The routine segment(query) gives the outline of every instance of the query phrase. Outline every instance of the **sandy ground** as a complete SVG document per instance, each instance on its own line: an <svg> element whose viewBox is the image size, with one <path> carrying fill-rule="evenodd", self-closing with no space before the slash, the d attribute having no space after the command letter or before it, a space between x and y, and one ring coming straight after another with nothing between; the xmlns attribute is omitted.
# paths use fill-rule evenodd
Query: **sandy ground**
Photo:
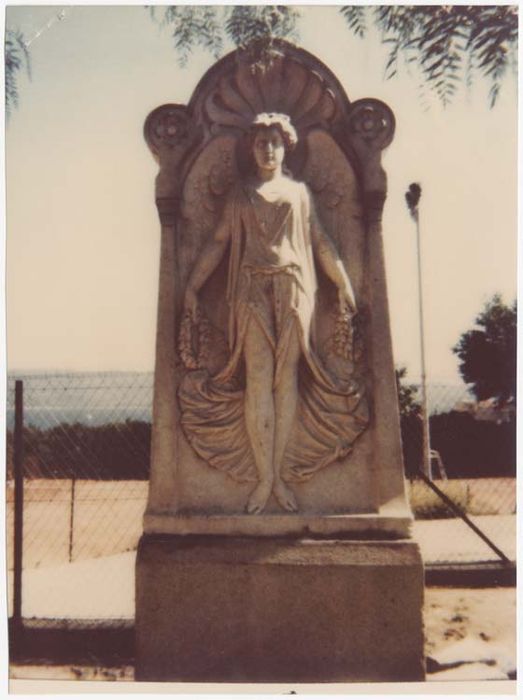
<svg viewBox="0 0 523 700"><path fill-rule="evenodd" d="M497 556L488 545L473 532L464 521L458 518L436 520L416 520L413 524L413 537L419 543L423 559L426 564L456 563L494 561L499 561ZM516 515L483 515L479 516L470 516L471 521L510 559L515 561L517 552L516 529Z"/></svg>
<svg viewBox="0 0 523 700"><path fill-rule="evenodd" d="M68 562L107 556L135 549L142 531L142 519L146 503L148 483L143 481L76 481L73 492L71 480L26 480L24 491L24 568L50 567ZM8 569L13 567L13 489L7 488L7 541Z"/></svg>
<svg viewBox="0 0 523 700"><path fill-rule="evenodd" d="M25 566L23 571L22 610L24 617L40 617L84 619L101 618L132 619L134 615L134 566L136 551L129 551L107 556L95 555L91 558L80 558L70 563L61 555L52 565ZM459 519L419 521L414 522L414 537L419 543L425 563L446 561L457 562L496 560L495 556L486 544ZM496 516L478 516L473 518L507 555L516 558L516 515L500 515ZM103 551L105 542L113 536L115 527L105 524L105 529L97 537L92 547L96 552ZM12 571L9 571L9 607L12 602Z"/></svg>
<svg viewBox="0 0 523 700"><path fill-rule="evenodd" d="M148 483L143 481L76 481L73 491L71 480L26 480L24 499L24 569L34 569L118 554L135 549L142 531L142 518L146 503ZM468 501L473 513L472 518L509 557L515 557L515 479L476 479L451 483L467 489ZM492 559L492 551L461 520L454 518L443 520L417 520L414 524L414 537L419 541L425 562L460 561L480 561ZM13 567L13 491L10 485L7 492L7 539L8 569ZM432 502L436 497L423 484L417 484L417 501L425 499Z"/></svg>
<svg viewBox="0 0 523 700"><path fill-rule="evenodd" d="M510 678L515 668L516 630L516 590L511 588L468 589L445 588L426 588L424 615L426 641L425 648L428 659L427 682L443 681L504 680ZM15 679L114 681L133 681L134 671L132 666L109 668L89 666L53 666L15 665L10 668L10 678Z"/></svg>
<svg viewBox="0 0 523 700"><path fill-rule="evenodd" d="M141 519L145 502L147 485L143 482L85 482L76 485L72 537L72 564L69 560L71 510L71 482L42 481L31 483L30 500L26 501L24 525L23 615L27 618L92 619L132 620L134 616L134 581L135 547L141 532ZM426 645L430 674L434 680L487 679L507 678L515 666L515 589L445 589L429 588L426 593L425 614ZM459 519L414 522L414 537L419 542L425 562L491 560L495 558L489 548ZM13 678L42 678L120 680L132 678L133 668L115 669L25 666L12 668ZM516 515L474 515L474 520L508 556L516 558ZM8 534L12 529L12 503L8 503ZM11 609L12 575L10 570L9 585ZM12 552L12 542L8 543L8 553Z"/></svg>
<svg viewBox="0 0 523 700"><path fill-rule="evenodd" d="M427 670L433 680L505 679L514 677L516 666L516 588L463 589L459 588L426 588L424 614L425 634L425 651L428 658Z"/></svg>
<svg viewBox="0 0 523 700"><path fill-rule="evenodd" d="M506 679L515 667L516 612L516 592L514 588L467 589L448 588L426 588L424 609L426 654L431 659L428 669L434 679ZM132 620L134 616L134 571L136 552L129 552L111 556L52 567L24 571L23 617L93 620ZM129 676L133 669L82 669L60 668L48 669L21 667L12 669L15 676L22 678L42 674L46 675L55 673L62 678L97 678L107 681L105 670L114 681Z"/></svg>

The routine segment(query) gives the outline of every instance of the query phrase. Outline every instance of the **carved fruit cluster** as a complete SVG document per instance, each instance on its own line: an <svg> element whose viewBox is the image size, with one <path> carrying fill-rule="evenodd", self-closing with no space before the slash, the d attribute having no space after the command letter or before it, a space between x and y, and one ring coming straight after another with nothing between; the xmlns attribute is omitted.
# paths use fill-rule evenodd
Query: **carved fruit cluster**
<svg viewBox="0 0 523 700"><path fill-rule="evenodd" d="M354 330L352 320L354 315L350 311L339 308L336 314L335 318L333 340L333 346L335 354L345 360L351 360L353 355L354 335Z"/></svg>
<svg viewBox="0 0 523 700"><path fill-rule="evenodd" d="M204 367L206 361L209 357L212 331L210 322L199 312L194 320L190 312L185 312L181 322L178 346L180 357L185 367L190 370L200 369Z"/></svg>

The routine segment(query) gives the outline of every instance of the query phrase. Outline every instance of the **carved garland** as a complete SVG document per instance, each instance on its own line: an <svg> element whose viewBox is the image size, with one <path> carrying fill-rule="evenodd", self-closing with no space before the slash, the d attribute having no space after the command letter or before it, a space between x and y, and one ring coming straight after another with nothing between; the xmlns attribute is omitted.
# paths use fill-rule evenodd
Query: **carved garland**
<svg viewBox="0 0 523 700"><path fill-rule="evenodd" d="M180 357L185 367L189 370L194 370L203 368L210 354L211 348L211 343L212 327L208 319L198 312L194 321L190 312L185 312L181 320L178 345Z"/></svg>

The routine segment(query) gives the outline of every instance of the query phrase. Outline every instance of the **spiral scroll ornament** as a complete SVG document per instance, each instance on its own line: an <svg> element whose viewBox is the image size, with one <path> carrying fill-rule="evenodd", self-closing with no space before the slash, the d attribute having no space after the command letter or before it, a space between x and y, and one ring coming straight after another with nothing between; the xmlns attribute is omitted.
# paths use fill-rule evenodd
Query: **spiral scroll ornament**
<svg viewBox="0 0 523 700"><path fill-rule="evenodd" d="M173 149L178 146L183 145L188 145L193 139L195 135L195 129L188 110L184 105L166 104L155 109L148 117L144 126L144 136L153 154L158 155L163 149Z"/></svg>
<svg viewBox="0 0 523 700"><path fill-rule="evenodd" d="M372 147L377 150L382 150L390 144L393 138L395 129L395 119L392 110L384 103L379 100L369 98L365 98L352 103L348 117L348 123L350 135L358 138L364 141L367 145Z"/></svg>

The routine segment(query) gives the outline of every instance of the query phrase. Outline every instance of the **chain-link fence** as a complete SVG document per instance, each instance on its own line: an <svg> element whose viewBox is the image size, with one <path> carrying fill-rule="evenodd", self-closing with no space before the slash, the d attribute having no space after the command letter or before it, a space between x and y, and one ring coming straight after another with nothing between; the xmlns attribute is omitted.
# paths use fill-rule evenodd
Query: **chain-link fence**
<svg viewBox="0 0 523 700"><path fill-rule="evenodd" d="M76 373L69 374L9 376L8 381L7 412L7 503L9 590L12 609L14 506L13 459L14 393L15 379L23 379L24 393L23 466L24 472L22 618L126 622L134 617L134 560L147 496L153 376L149 373ZM497 415L495 408L475 406L463 387L437 385L429 387L430 425L435 483L509 559L515 560L515 418L510 412ZM402 399L402 432L411 504L415 515L414 534L420 543L426 566L496 561L497 555L426 483L412 477L420 462L421 428L415 387L411 385L408 401Z"/></svg>
<svg viewBox="0 0 523 700"><path fill-rule="evenodd" d="M97 619L121 621L134 616L133 588L134 580L132 561L142 529L142 517L146 503L149 466L153 377L151 373L75 373L68 374L9 376L7 402L7 498L8 568L12 581L14 521L13 437L15 379L23 379L24 393L23 466L24 474L22 614L24 618Z"/></svg>

